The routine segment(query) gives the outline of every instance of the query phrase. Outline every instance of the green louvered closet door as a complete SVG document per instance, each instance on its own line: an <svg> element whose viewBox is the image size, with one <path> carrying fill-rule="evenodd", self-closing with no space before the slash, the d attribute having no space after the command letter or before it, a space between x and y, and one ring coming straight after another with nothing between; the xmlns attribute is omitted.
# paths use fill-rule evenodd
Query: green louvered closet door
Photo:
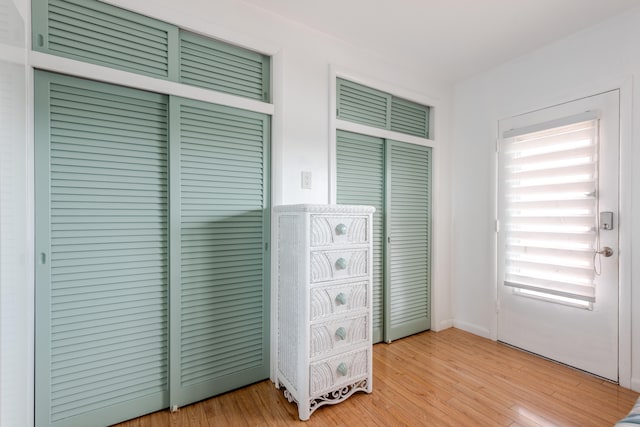
<svg viewBox="0 0 640 427"><path fill-rule="evenodd" d="M373 343L383 341L383 321L384 249L385 169L384 139L367 136L343 131L337 131L337 191L336 200L338 204L351 204L373 206L376 210L373 217Z"/></svg>
<svg viewBox="0 0 640 427"><path fill-rule="evenodd" d="M388 241L387 250L385 308L387 315L385 319L385 340L390 341L430 329L431 211L431 148L417 145L387 140L386 152L387 172L387 191L386 222Z"/></svg>
<svg viewBox="0 0 640 427"><path fill-rule="evenodd" d="M340 204L360 204L374 206L376 210L373 226L373 334L374 342L395 340L412 334L430 329L430 286L431 198L431 148L338 130L336 139L337 187L336 201Z"/></svg>
<svg viewBox="0 0 640 427"><path fill-rule="evenodd" d="M168 100L165 96L37 71L35 77L36 307L35 426L95 426L106 425L167 407L168 401L168 321L167 130Z"/></svg>
<svg viewBox="0 0 640 427"><path fill-rule="evenodd" d="M176 405L182 406L268 377L269 177L269 116L39 71L36 75L36 426L103 426Z"/></svg>
<svg viewBox="0 0 640 427"><path fill-rule="evenodd" d="M269 220L268 180L270 120L266 115L176 98L171 98L171 117L179 117L172 129L172 140L180 143L172 146L172 174L171 195L180 194L180 204L172 206L172 242L179 242L172 265L172 282L180 282L182 286L172 288L171 373L171 406L182 406L268 377L268 290L269 262L268 258Z"/></svg>

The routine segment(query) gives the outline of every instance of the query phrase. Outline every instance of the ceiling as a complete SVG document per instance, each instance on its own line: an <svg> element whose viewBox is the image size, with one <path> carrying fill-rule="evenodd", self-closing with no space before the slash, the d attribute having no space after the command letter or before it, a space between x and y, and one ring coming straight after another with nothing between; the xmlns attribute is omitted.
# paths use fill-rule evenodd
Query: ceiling
<svg viewBox="0 0 640 427"><path fill-rule="evenodd" d="M322 0L243 0L248 3L343 40L357 47L418 68L420 72L446 81L455 82L469 77L614 16L640 4L639 0Z"/></svg>

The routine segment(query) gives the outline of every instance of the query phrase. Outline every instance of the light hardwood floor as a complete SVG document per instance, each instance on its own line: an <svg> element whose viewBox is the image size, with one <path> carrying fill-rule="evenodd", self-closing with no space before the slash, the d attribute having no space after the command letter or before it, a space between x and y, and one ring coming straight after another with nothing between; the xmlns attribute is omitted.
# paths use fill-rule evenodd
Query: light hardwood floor
<svg viewBox="0 0 640 427"><path fill-rule="evenodd" d="M426 332L388 344L374 345L374 390L372 394L358 393L341 404L319 408L306 423L298 421L296 406L287 402L268 380L183 408L174 413L163 411L123 423L118 427L161 427L282 426L303 425L308 427L327 426L610 426L625 416L637 398L637 393L575 370L489 340L455 329L449 329L438 333Z"/></svg>

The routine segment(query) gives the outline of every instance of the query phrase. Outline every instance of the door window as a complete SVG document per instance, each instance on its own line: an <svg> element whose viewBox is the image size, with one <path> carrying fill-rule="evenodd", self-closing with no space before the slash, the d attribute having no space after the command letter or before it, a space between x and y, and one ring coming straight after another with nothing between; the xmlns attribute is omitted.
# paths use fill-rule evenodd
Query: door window
<svg viewBox="0 0 640 427"><path fill-rule="evenodd" d="M594 250L597 246L597 222L598 120L579 116L565 119L568 124L558 125L554 122L541 126L550 128L533 130L529 128L508 132L501 148L502 158L503 210L502 225L505 236L505 258L504 285L512 287L526 295L550 298L555 301L588 306L594 301Z"/></svg>

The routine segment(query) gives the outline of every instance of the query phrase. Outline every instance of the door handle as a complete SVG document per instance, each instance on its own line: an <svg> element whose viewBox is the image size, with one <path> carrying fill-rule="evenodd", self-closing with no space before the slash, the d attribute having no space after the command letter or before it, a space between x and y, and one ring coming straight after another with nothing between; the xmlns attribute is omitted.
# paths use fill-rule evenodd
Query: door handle
<svg viewBox="0 0 640 427"><path fill-rule="evenodd" d="M610 257L612 256L614 252L612 248L608 247L605 247L600 250L595 252L598 254L604 255L604 257Z"/></svg>

